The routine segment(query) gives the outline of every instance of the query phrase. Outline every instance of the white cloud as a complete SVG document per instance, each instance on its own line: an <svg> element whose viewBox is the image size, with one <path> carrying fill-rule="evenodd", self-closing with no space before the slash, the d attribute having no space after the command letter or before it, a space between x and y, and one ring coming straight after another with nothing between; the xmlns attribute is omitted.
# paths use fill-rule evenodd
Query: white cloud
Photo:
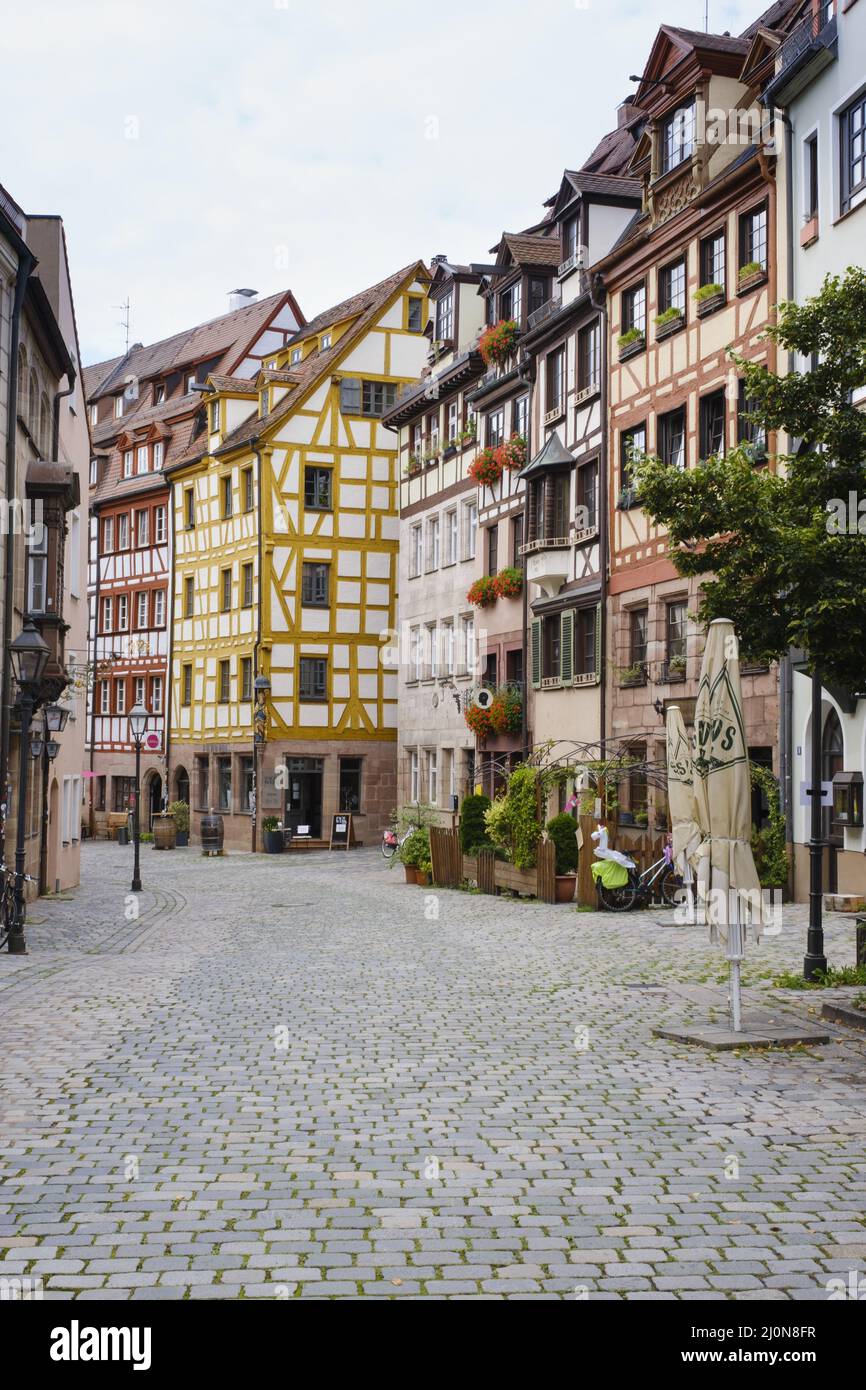
<svg viewBox="0 0 866 1390"><path fill-rule="evenodd" d="M651 7L591 0L586 10L571 0L438 0L332 0L324 6L292 0L39 0L4 16L5 73L0 95L0 180L27 211L61 213L66 221L84 360L95 360L123 349L118 305L130 295L134 338L148 342L227 310L227 292L239 283L269 293L290 284L307 316L414 259L442 252L458 259L483 260L501 231L531 224L565 167L578 165L616 120L615 106L631 89L627 74L640 71L660 23L703 28L702 0L669 0ZM736 33L758 16L757 7L714 1L710 26Z"/></svg>

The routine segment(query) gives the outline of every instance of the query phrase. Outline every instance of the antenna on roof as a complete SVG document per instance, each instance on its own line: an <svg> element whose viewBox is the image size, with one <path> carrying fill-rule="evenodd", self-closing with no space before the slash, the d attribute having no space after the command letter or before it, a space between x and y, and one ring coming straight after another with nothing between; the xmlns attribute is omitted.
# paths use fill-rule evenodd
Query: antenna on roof
<svg viewBox="0 0 866 1390"><path fill-rule="evenodd" d="M127 296L127 300L119 306L114 306L120 309L123 314L120 324L125 328L125 352L129 353L130 339L131 309L129 298Z"/></svg>
<svg viewBox="0 0 866 1390"><path fill-rule="evenodd" d="M705 0L704 7L705 32L709 33L709 0Z"/></svg>

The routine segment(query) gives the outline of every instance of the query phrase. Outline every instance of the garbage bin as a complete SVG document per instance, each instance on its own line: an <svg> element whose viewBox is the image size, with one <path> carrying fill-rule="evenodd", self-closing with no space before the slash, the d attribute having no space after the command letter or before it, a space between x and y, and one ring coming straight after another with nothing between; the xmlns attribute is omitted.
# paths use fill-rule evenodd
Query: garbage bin
<svg viewBox="0 0 866 1390"><path fill-rule="evenodd" d="M123 845L128 845L130 842L130 837L128 827L122 826L117 829L117 843Z"/></svg>

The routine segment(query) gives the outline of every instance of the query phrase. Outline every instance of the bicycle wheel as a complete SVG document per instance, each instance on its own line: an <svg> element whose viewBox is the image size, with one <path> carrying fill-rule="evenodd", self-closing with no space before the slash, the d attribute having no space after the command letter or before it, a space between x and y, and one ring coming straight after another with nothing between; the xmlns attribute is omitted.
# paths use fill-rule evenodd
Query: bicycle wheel
<svg viewBox="0 0 866 1390"><path fill-rule="evenodd" d="M397 847L396 843L390 844L383 839L382 846L382 853L386 860L390 860L396 852Z"/></svg>
<svg viewBox="0 0 866 1390"><path fill-rule="evenodd" d="M666 906L673 907L680 907L685 900L685 890L682 877L674 869L673 865L669 865L655 886L657 895Z"/></svg>
<svg viewBox="0 0 866 1390"><path fill-rule="evenodd" d="M633 910L637 903L639 895L639 882L633 869L629 874L628 882L623 886L616 888L607 888L599 881L597 885L599 901L603 908L610 911L627 912Z"/></svg>

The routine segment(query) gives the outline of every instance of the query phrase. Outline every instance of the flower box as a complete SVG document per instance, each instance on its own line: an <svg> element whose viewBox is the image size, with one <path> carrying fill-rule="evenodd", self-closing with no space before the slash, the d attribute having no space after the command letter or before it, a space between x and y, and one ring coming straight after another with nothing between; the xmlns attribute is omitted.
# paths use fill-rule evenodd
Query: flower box
<svg viewBox="0 0 866 1390"><path fill-rule="evenodd" d="M486 366L493 364L501 367L513 353L519 336L519 328L516 320L502 320L490 327L481 335L478 346L480 354Z"/></svg>
<svg viewBox="0 0 866 1390"><path fill-rule="evenodd" d="M765 268L750 262L748 265L741 268L738 279L738 294L742 295L763 284L767 279L767 272Z"/></svg>
<svg viewBox="0 0 866 1390"><path fill-rule="evenodd" d="M503 466L498 456L499 450L488 447L482 450L476 457L468 469L469 476L480 485L494 486L502 477Z"/></svg>
<svg viewBox="0 0 866 1390"><path fill-rule="evenodd" d="M645 350L646 343L645 334L641 334L633 338L626 335L621 335L619 342L619 361L624 362L634 357ZM627 341L622 341L624 336Z"/></svg>
<svg viewBox="0 0 866 1390"><path fill-rule="evenodd" d="M726 294L724 288L718 288L714 294L705 295L701 299L696 296L696 311L699 318L707 317L721 307L726 303Z"/></svg>
<svg viewBox="0 0 866 1390"><path fill-rule="evenodd" d="M655 320L656 340L661 341L671 336L685 325L685 315L680 311L666 311L662 314L657 316Z"/></svg>

